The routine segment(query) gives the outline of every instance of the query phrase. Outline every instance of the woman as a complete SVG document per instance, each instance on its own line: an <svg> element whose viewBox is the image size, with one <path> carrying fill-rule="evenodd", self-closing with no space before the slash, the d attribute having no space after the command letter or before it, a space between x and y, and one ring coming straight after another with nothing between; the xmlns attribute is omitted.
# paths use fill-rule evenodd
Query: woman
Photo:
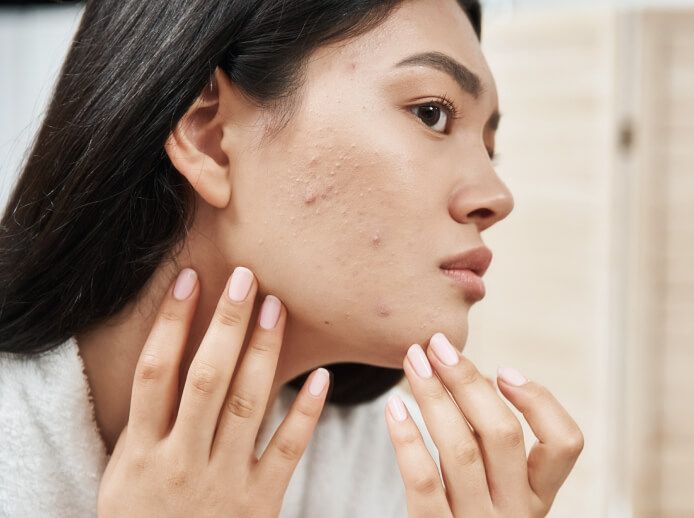
<svg viewBox="0 0 694 518"><path fill-rule="evenodd" d="M492 169L499 104L493 78L480 49L480 8L478 2L447 0L369 1L97 1L88 2L47 113L3 218L0 256L1 432L0 509L9 515L192 516L545 516L583 446L581 430L546 388L509 369L500 370L498 389L526 418L539 440L526 459L521 424L491 385L463 355L469 307L484 296L483 274L492 259L479 234L512 212L513 197ZM415 399L395 386L405 375Z"/></svg>

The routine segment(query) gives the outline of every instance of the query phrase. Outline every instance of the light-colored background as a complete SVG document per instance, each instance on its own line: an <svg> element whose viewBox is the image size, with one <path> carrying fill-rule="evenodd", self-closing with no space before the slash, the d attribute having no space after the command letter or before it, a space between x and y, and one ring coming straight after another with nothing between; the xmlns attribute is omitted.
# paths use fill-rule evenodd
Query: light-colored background
<svg viewBox="0 0 694 518"><path fill-rule="evenodd" d="M485 241L494 251L496 257L487 275L488 296L471 311L471 333L465 352L487 375L494 375L497 365L511 365L550 388L581 426L585 437L585 449L555 502L551 517L654 517L681 518L694 517L694 425L693 407L694 327L694 81L694 7L691 2L518 1L487 1L483 47L498 83L503 118L498 139L499 172L514 193L517 207L509 218L485 233ZM38 123L81 11L75 7L0 12L0 203L2 207ZM525 428L527 450L536 442L531 430L517 411Z"/></svg>

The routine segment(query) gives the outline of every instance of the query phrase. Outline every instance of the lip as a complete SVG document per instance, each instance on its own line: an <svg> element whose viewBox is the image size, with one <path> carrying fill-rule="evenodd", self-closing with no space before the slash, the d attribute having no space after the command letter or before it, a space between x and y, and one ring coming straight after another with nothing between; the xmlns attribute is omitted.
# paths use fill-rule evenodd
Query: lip
<svg viewBox="0 0 694 518"><path fill-rule="evenodd" d="M440 266L441 271L453 281L454 285L460 288L471 298L475 300L480 300L485 296L486 290L482 277L485 273L490 265L492 258L492 253L490 249L484 246L481 246L451 257L442 262Z"/></svg>
<svg viewBox="0 0 694 518"><path fill-rule="evenodd" d="M450 257L441 263L440 268L451 270L470 270L480 277L484 275L488 268L492 260L492 253L490 249L485 246L481 246L466 251L455 256Z"/></svg>

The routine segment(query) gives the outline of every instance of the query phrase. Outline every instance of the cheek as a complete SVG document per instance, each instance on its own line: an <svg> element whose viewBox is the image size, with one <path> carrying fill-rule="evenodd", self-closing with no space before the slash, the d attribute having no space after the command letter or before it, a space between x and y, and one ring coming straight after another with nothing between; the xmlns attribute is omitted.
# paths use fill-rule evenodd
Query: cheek
<svg viewBox="0 0 694 518"><path fill-rule="evenodd" d="M239 194L245 207L239 209L247 238L239 241L255 262L262 261L262 269L268 284L286 303L295 318L333 334L330 339L373 343L389 338L400 342L415 339L443 314L432 276L438 273L428 246L437 222L431 181L426 181L426 172L410 163L412 150L397 148L400 140L381 130L383 136L341 132L335 128L322 127L318 132L297 132L302 138L285 142L252 168L257 173L244 175L244 189L249 195Z"/></svg>

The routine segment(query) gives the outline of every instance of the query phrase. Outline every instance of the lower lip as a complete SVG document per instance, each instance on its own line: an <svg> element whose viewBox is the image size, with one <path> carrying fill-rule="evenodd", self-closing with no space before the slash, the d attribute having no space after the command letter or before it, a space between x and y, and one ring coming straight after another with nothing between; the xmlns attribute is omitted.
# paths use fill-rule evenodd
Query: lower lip
<svg viewBox="0 0 694 518"><path fill-rule="evenodd" d="M485 295L485 286L481 277L471 270L467 269L440 269L444 274L454 281L454 284L459 287L471 298L475 300L481 300Z"/></svg>

